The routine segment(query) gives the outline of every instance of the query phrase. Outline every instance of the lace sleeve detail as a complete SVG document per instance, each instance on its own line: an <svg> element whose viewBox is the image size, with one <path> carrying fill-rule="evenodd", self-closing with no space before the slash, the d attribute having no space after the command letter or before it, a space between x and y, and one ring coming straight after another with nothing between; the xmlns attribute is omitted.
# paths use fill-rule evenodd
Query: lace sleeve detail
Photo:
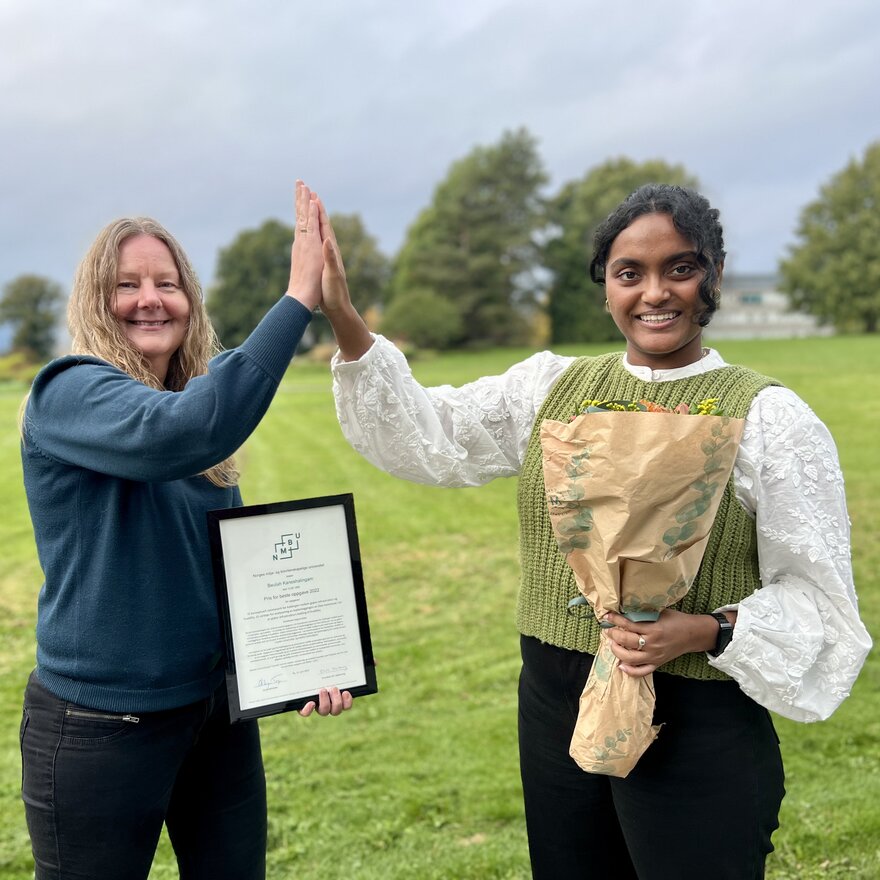
<svg viewBox="0 0 880 880"><path fill-rule="evenodd" d="M794 720L809 721L827 718L850 692L872 642L859 617L850 558L850 532L842 476L835 444L827 429L803 401L786 388L768 388L757 397L748 418L735 478L753 505L757 530L762 588L740 603L733 641L721 656L709 662L738 681L744 692L769 709Z"/></svg>
<svg viewBox="0 0 880 880"><path fill-rule="evenodd" d="M494 478L517 475L537 412L551 386L572 359L541 352L514 366L500 376L486 377L458 388L447 385L424 389L414 378L404 357L389 341L377 335L373 346L359 361L348 363L333 358L333 387L339 425L350 444L372 464L396 476L416 482L444 486L478 486Z"/></svg>

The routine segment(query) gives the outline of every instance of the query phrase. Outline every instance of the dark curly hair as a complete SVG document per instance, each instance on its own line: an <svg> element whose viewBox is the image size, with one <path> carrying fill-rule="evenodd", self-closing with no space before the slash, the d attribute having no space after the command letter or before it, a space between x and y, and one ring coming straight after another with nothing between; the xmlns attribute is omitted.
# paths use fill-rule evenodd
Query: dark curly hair
<svg viewBox="0 0 880 880"><path fill-rule="evenodd" d="M604 285L607 259L614 241L620 233L638 218L646 214L659 213L670 215L677 232L693 243L699 265L705 271L698 293L707 307L699 321L700 326L706 326L719 305L719 270L725 258L722 226L719 221L719 211L711 207L708 201L696 191L681 186L651 183L643 185L629 195L596 229L593 241L593 258L589 267L590 278L596 283Z"/></svg>

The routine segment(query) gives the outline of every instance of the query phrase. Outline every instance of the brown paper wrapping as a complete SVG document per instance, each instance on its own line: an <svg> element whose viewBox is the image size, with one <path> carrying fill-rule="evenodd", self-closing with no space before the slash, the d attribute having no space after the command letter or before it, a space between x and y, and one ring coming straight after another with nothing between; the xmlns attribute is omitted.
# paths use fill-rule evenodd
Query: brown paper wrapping
<svg viewBox="0 0 880 880"><path fill-rule="evenodd" d="M624 613L632 619L651 620L686 594L695 579L743 431L743 419L650 412L590 412L567 423L545 420L540 429L547 503L554 534L581 591L600 620L609 610ZM569 753L585 771L625 778L660 730L652 722L655 698L652 675L636 679L621 672L604 636L580 700L579 715Z"/></svg>

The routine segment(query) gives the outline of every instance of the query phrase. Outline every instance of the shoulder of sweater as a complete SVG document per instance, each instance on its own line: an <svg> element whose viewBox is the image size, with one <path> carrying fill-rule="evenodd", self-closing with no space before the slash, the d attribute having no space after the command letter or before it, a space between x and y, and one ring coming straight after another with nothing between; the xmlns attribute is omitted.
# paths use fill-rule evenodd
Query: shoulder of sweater
<svg viewBox="0 0 880 880"><path fill-rule="evenodd" d="M27 397L22 424L22 434L29 444L34 442L37 425L53 423L66 424L68 418L78 416L85 404L107 395L111 395L116 398L128 388L148 391L152 390L122 370L106 361L91 355L73 354L58 358L45 365L35 377Z"/></svg>
<svg viewBox="0 0 880 880"><path fill-rule="evenodd" d="M99 400L115 400L119 406L122 400L136 398L142 400L154 395L172 394L151 388L110 363L90 355L68 355L52 361L41 369L33 381L28 397L24 415L23 427L25 435L31 435L37 419L42 424L46 419L62 420L79 413L84 404L92 404Z"/></svg>
<svg viewBox="0 0 880 880"><path fill-rule="evenodd" d="M728 363L716 349L710 348L701 362L710 370L723 369L742 378L750 377L756 380L765 382L767 385L780 386L783 384L774 378L761 373L741 364L734 364Z"/></svg>
<svg viewBox="0 0 880 880"><path fill-rule="evenodd" d="M593 356L566 356L556 355L549 352L542 352L522 364L528 364L538 357L546 356L541 371L545 380L545 395L552 390L561 392L569 385L573 383L578 384L584 375L591 375L593 371L601 372L613 367L614 362L621 360L620 352L615 352Z"/></svg>
<svg viewBox="0 0 880 880"><path fill-rule="evenodd" d="M766 386L782 387L782 383L778 380L772 377L745 366L736 364L723 366L722 369L727 369L735 372L737 376L745 378L747 377L755 381L764 382Z"/></svg>
<svg viewBox="0 0 880 880"><path fill-rule="evenodd" d="M61 357L54 360L45 365L38 373L34 379L31 387L31 395L38 394L43 391L50 382L61 380L65 386L76 385L86 381L90 383L104 379L116 379L123 378L133 382L137 381L123 371L108 362L94 356L74 354ZM84 370L74 370L75 367L87 367L92 369Z"/></svg>
<svg viewBox="0 0 880 880"><path fill-rule="evenodd" d="M79 354L69 354L55 359L46 364L36 375L34 382L45 380L73 367L83 365L95 365L109 368L119 372L118 368L112 366L109 362L91 355Z"/></svg>

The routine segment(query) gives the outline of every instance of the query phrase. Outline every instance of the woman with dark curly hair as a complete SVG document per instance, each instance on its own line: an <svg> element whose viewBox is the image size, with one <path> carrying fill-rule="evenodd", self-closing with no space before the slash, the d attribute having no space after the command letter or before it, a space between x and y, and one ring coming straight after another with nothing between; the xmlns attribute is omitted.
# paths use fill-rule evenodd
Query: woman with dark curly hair
<svg viewBox="0 0 880 880"><path fill-rule="evenodd" d="M607 289L607 308L625 340L625 352L576 359L542 351L499 376L483 378L460 388L421 388L400 352L384 338L370 335L351 305L331 233L322 309L332 322L340 348L333 365L338 417L349 442L375 465L400 477L437 486L475 486L501 476L519 476L521 584L517 618L523 663L519 688L520 759L532 870L535 878L609 877L666 880L679 877L742 880L762 877L784 791L782 763L769 709L802 722L827 718L848 694L871 644L858 612L850 562L848 517L836 449L826 428L801 399L771 379L725 362L717 351L703 347L702 332L718 305L725 253L718 212L694 190L649 184L632 193L597 229L590 275ZM668 407L720 397L727 415L745 418L746 430L695 582L686 596L652 623L635 623L616 613L603 620L625 676L654 675L658 737L625 779L586 773L568 756L579 700L599 642L600 626L594 615L568 606L580 592L550 530L537 426L545 419L566 420L585 399L647 399Z"/></svg>
<svg viewBox="0 0 880 880"><path fill-rule="evenodd" d="M51 362L36 377L21 414L24 482L45 582L39 596L36 667L27 684L21 730L24 801L38 880L74 877L101 880L146 879L164 823L184 878L256 880L265 876L267 824L265 782L257 721L230 724L224 676L223 643L213 582L206 511L242 505L234 453L256 427L269 406L321 295L322 258L317 202L300 181L296 193L297 223L288 288L241 347L221 353L205 309L198 280L181 246L158 222L145 218L115 220L100 233L79 266L68 310L74 354ZM351 694L328 687L299 714L337 715L351 706Z"/></svg>

